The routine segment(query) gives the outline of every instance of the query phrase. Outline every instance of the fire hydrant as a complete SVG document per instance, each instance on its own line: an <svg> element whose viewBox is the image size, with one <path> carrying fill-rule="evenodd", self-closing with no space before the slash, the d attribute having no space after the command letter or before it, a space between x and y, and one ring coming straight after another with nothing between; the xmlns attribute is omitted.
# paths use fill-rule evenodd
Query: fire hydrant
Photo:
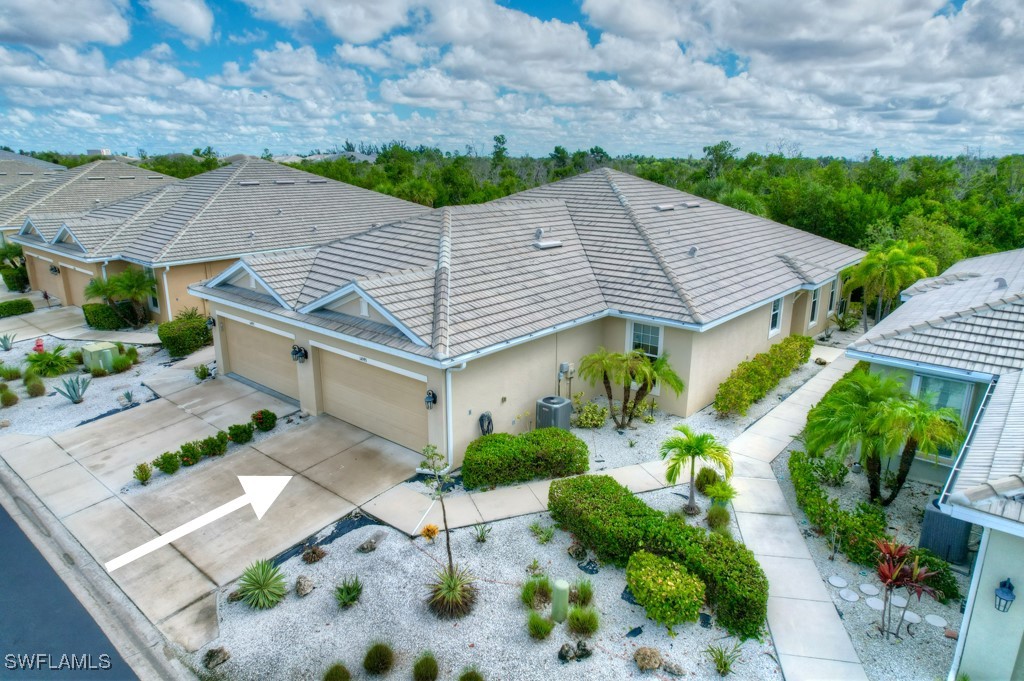
<svg viewBox="0 0 1024 681"><path fill-rule="evenodd" d="M37 338L34 345L33 351L37 353L44 353L44 344L42 338Z"/></svg>

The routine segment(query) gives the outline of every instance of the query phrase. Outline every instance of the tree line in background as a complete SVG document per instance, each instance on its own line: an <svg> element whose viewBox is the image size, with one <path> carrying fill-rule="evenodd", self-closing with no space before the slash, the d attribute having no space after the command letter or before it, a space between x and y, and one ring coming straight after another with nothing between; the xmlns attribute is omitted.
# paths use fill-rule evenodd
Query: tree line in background
<svg viewBox="0 0 1024 681"><path fill-rule="evenodd" d="M898 159L875 152L858 160L831 157L805 158L794 145L779 145L778 150L744 154L727 140L704 148L702 158L659 158L635 155L612 157L600 147L572 152L559 145L546 157L510 157L505 136L496 135L490 154L443 152L438 148L394 142L380 145L348 143L325 154L329 157L289 164L312 173L433 207L484 202L601 167L610 167L866 250L894 240L921 245L917 253L933 260L939 272L965 257L1024 246L1024 154L989 159L970 151L953 158L923 156ZM209 146L184 154L149 156L141 148L137 153L143 167L178 177L188 177L218 167L225 161ZM63 155L52 152L32 152L35 157L72 167L96 158ZM262 158L274 158L266 149Z"/></svg>

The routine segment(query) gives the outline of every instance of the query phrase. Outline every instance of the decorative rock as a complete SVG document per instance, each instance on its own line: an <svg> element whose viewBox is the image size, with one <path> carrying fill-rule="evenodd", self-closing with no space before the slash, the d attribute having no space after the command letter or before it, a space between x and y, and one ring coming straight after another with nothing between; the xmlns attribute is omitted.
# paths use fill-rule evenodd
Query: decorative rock
<svg viewBox="0 0 1024 681"><path fill-rule="evenodd" d="M638 668L642 671L651 671L661 668L663 661L661 654L657 649L650 647L639 647L634 654L634 660Z"/></svg>
<svg viewBox="0 0 1024 681"><path fill-rule="evenodd" d="M621 599L632 605L639 605L628 586L628 584L620 595Z"/></svg>
<svg viewBox="0 0 1024 681"><path fill-rule="evenodd" d="M558 653L558 658L562 663L566 663L575 659L576 655L576 650L571 644L567 643L561 646Z"/></svg>
<svg viewBox="0 0 1024 681"><path fill-rule="evenodd" d="M903 615L905 621L909 624L919 624L922 620L921 616L914 612L907 610Z"/></svg>
<svg viewBox="0 0 1024 681"><path fill-rule="evenodd" d="M702 628L709 629L711 628L712 620L711 615L707 613L701 612L699 615L699 623Z"/></svg>
<svg viewBox="0 0 1024 681"><path fill-rule="evenodd" d="M627 632L626 637L631 638L635 638L639 636L643 633L643 626L639 626L634 628Z"/></svg>
<svg viewBox="0 0 1024 681"><path fill-rule="evenodd" d="M871 584L864 583L866 584L860 584L859 588L862 593L868 596L877 596L880 592L879 588Z"/></svg>
<svg viewBox="0 0 1024 681"><path fill-rule="evenodd" d="M9 419L2 419L4 420L0 420L0 428L6 428L10 427L11 423Z"/></svg>
<svg viewBox="0 0 1024 681"><path fill-rule="evenodd" d="M682 676L687 674L681 665L668 661L663 661L661 669L670 675L675 676Z"/></svg>
<svg viewBox="0 0 1024 681"><path fill-rule="evenodd" d="M902 608L906 607L908 603L906 598L898 595L893 595L890 600L893 605L898 608Z"/></svg>
<svg viewBox="0 0 1024 681"><path fill-rule="evenodd" d="M828 364L828 363L824 358L820 357L814 359L816 365L823 366L824 366Z"/></svg>
<svg viewBox="0 0 1024 681"><path fill-rule="evenodd" d="M931 614L925 616L925 622L931 625L936 627L945 629L948 623L945 619L937 615Z"/></svg>
<svg viewBox="0 0 1024 681"><path fill-rule="evenodd" d="M589 560L587 561L578 563L578 568L587 574L593 575L598 573L599 567L597 563L593 560Z"/></svg>
<svg viewBox="0 0 1024 681"><path fill-rule="evenodd" d="M584 640L581 640L577 642L575 655L577 661L588 658L593 655L593 651L588 644Z"/></svg>
<svg viewBox="0 0 1024 681"><path fill-rule="evenodd" d="M840 576L836 575L833 575L828 578L828 583L837 588L846 588L848 584L847 580Z"/></svg>
<svg viewBox="0 0 1024 681"><path fill-rule="evenodd" d="M842 589L839 594L842 599L849 602L855 602L859 600L859 595L855 592L849 589Z"/></svg>
<svg viewBox="0 0 1024 681"><path fill-rule="evenodd" d="M870 597L865 600L865 603L872 609L878 611L882 611L884 608L884 602L880 599L876 597Z"/></svg>
<svg viewBox="0 0 1024 681"><path fill-rule="evenodd" d="M207 650L203 658L203 663L206 668L211 670L229 660L231 656L229 652L223 647Z"/></svg>
<svg viewBox="0 0 1024 681"><path fill-rule="evenodd" d="M944 634L945 637L950 639L957 640L958 638L958 631L946 628Z"/></svg>
<svg viewBox="0 0 1024 681"><path fill-rule="evenodd" d="M575 561L584 561L587 557L587 548L578 541L573 541L568 548L568 553Z"/></svg>
<svg viewBox="0 0 1024 681"><path fill-rule="evenodd" d="M229 593L227 597L228 602L236 602L242 600L242 594L238 589Z"/></svg>
<svg viewBox="0 0 1024 681"><path fill-rule="evenodd" d="M372 536L357 547L357 551L361 553L369 553L375 551L380 542L387 536L383 531L377 531Z"/></svg>
<svg viewBox="0 0 1024 681"><path fill-rule="evenodd" d="M305 575L300 575L296 581L296 593L301 597L308 595L315 587L313 580L309 577Z"/></svg>

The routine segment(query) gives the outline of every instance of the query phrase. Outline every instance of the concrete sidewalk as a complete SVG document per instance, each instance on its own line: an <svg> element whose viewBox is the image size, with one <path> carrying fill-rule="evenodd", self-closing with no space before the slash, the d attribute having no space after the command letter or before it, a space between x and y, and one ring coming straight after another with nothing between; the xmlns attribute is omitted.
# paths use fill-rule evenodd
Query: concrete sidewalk
<svg viewBox="0 0 1024 681"><path fill-rule="evenodd" d="M151 330L132 330L104 331L93 329L87 326L81 308L74 306L57 306L47 307L37 292L32 292L19 297L29 298L37 308L34 312L0 319L0 334L15 334L18 341L48 335L64 340L96 341L119 342L138 345L155 345L160 343L157 334Z"/></svg>

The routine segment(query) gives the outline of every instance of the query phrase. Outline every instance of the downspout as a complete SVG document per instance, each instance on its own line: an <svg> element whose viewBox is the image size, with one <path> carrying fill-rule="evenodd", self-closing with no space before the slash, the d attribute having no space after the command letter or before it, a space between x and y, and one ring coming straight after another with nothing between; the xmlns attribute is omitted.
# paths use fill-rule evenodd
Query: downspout
<svg viewBox="0 0 1024 681"><path fill-rule="evenodd" d="M969 630L970 620L972 615L985 558L987 558L987 547L991 531L989 527L984 527L978 553L975 560L972 577L965 605L963 623L958 639L947 680L952 681L956 680L966 641ZM982 566L978 565L978 557L982 557Z"/></svg>
<svg viewBox="0 0 1024 681"><path fill-rule="evenodd" d="M108 279L106 269L107 264L109 264L109 259L108 261L104 261L101 265L101 272L103 280L105 281Z"/></svg>
<svg viewBox="0 0 1024 681"><path fill-rule="evenodd" d="M173 317L170 312L170 301L169 286L167 277L169 270L169 266L166 266L162 274L162 278L164 290L166 309L163 311L166 316L166 320L170 321Z"/></svg>

